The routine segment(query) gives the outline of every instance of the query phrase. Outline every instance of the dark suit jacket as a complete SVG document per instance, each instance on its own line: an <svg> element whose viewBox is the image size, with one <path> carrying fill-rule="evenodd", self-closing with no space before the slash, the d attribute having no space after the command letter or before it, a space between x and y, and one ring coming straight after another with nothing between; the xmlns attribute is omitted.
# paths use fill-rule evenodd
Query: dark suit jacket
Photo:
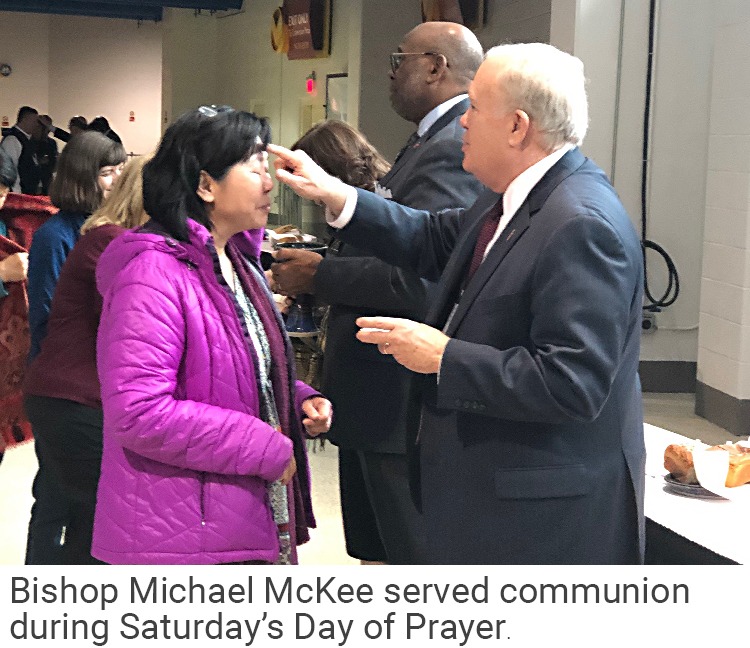
<svg viewBox="0 0 750 648"><path fill-rule="evenodd" d="M422 321L425 315L428 285L412 270L405 270L388 265L354 246L344 244L338 251L331 249L319 266L315 281L316 296L332 306L329 317L321 390L334 404L336 415L328 438L343 448L405 454L404 411L409 372L389 357L381 355L370 345L361 344L355 337L357 316L378 314L406 317ZM462 169L463 155L461 149L463 130L458 121L469 105L464 99L436 122L413 147L404 152L380 183L392 192L393 200L411 206L433 210L469 206L483 189L478 181Z"/></svg>
<svg viewBox="0 0 750 648"><path fill-rule="evenodd" d="M449 337L438 376L422 377L419 437L422 501L434 563L631 563L643 560L643 499L645 455L638 365L642 300L642 255L638 238L607 176L576 149L566 154L534 188L462 293L462 286L484 214L496 200L492 195L482 196L471 209L440 215L412 211L360 191L355 215L339 236L370 248L386 261L409 265L431 279L443 273L436 296L425 322L442 330L456 301L458 305L445 331Z"/></svg>

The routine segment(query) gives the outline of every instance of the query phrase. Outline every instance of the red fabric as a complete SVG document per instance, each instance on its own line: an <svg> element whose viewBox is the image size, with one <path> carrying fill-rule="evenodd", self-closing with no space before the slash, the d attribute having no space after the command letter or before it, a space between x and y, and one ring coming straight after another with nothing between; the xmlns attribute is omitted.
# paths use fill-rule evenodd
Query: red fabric
<svg viewBox="0 0 750 648"><path fill-rule="evenodd" d="M31 427L24 415L21 388L30 341L28 321L28 305L25 281L4 284L9 296L0 299L0 452L6 447L15 445L31 439ZM15 253L28 251L32 237L37 228L57 211L46 196L32 196L10 193L0 214L0 218L7 224L8 238L0 237L0 260Z"/></svg>
<svg viewBox="0 0 750 648"><path fill-rule="evenodd" d="M0 217L6 224L8 231L7 237L21 246L27 251L30 247L33 234L49 217L59 210L52 205L48 196L34 196L16 193L9 193L4 206L0 212Z"/></svg>

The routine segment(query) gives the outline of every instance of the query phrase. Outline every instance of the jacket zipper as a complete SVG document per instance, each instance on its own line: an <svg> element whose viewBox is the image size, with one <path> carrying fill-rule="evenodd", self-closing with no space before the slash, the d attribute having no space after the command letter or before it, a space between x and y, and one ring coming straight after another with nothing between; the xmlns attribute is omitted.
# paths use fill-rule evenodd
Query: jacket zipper
<svg viewBox="0 0 750 648"><path fill-rule="evenodd" d="M200 512L201 526L204 527L206 526L205 511L205 481L206 477L205 473L200 473Z"/></svg>

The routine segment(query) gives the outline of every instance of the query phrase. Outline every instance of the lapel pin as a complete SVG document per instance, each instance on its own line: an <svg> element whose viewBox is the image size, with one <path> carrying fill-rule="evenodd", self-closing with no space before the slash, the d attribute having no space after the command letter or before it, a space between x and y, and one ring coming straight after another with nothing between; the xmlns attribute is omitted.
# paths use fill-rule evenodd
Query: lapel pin
<svg viewBox="0 0 750 648"><path fill-rule="evenodd" d="M509 241L514 234L515 232L515 227L508 235L506 239L506 242Z"/></svg>

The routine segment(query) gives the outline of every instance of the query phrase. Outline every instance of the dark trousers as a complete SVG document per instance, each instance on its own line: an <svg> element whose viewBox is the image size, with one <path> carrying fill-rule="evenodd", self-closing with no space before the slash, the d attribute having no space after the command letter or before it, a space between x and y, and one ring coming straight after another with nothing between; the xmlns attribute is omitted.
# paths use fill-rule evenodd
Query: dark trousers
<svg viewBox="0 0 750 648"><path fill-rule="evenodd" d="M427 540L422 515L416 510L410 494L407 459L405 455L359 451L339 447L339 476L342 514L347 554L360 560L386 562L392 564L425 564L427 560Z"/></svg>
<svg viewBox="0 0 750 648"><path fill-rule="evenodd" d="M63 399L27 395L24 402L27 416L32 425L39 468L33 487L35 502L32 508L27 544L26 564L101 564L90 553L97 489L101 465L103 415L101 410Z"/></svg>

